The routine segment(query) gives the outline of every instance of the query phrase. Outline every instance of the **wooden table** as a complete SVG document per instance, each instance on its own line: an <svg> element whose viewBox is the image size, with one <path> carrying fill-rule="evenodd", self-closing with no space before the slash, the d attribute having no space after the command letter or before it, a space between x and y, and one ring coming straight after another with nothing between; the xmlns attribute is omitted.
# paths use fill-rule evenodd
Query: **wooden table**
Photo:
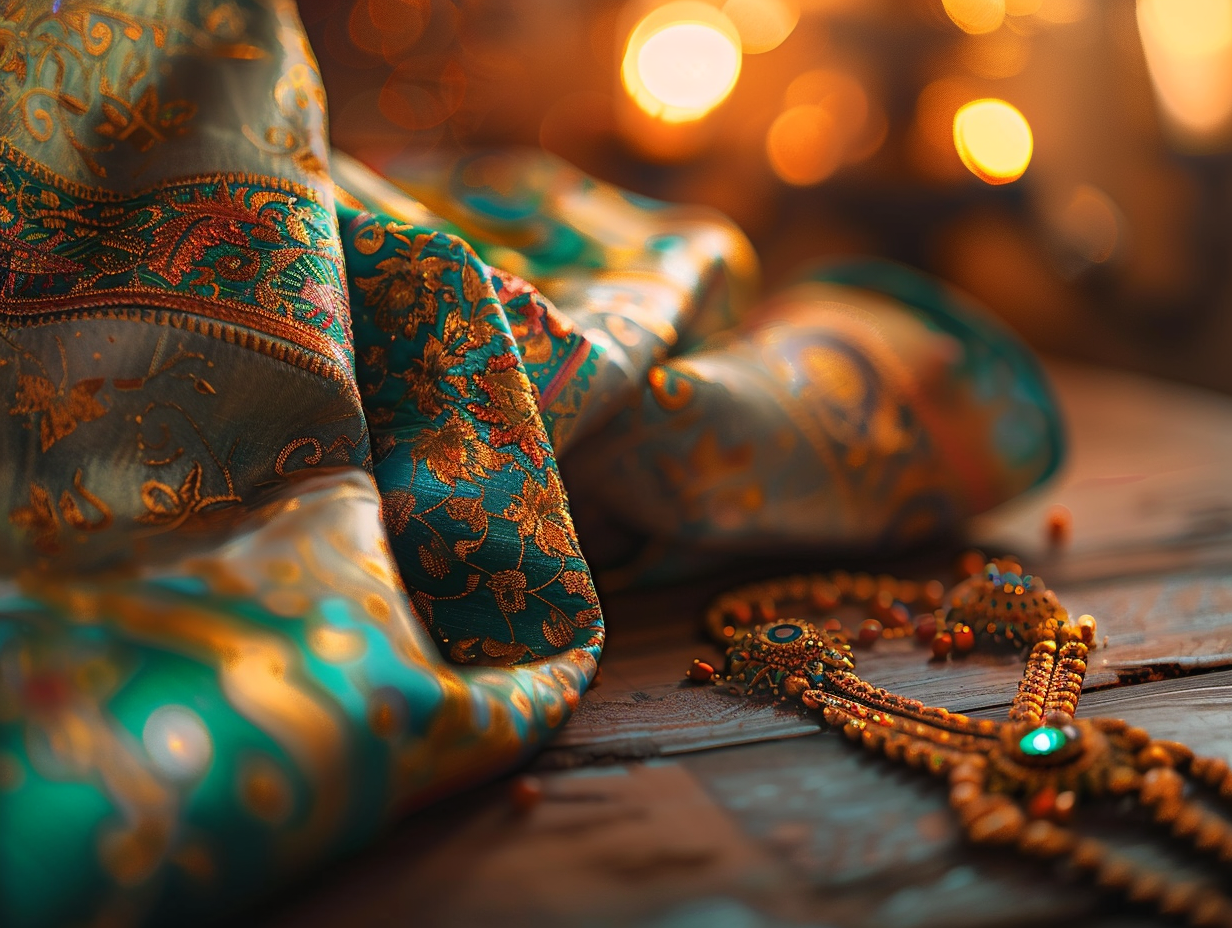
<svg viewBox="0 0 1232 928"><path fill-rule="evenodd" d="M254 923L289 928L456 925L639 926L650 928L783 928L790 926L1003 926L1080 921L1098 927L1162 924L1043 865L962 843L941 784L866 755L801 712L759 705L680 681L692 658L719 654L700 634L700 615L708 599L732 578L610 598L605 605L610 630L600 681L560 737L535 763L544 798L527 813L516 810L505 782L471 791L412 817L363 854L286 893L253 916ZM975 521L968 540L990 551L1012 551L1056 588L1072 613L1094 613L1108 642L1093 655L1081 713L1118 716L1232 761L1232 416L1232 399L1090 368L1051 365L1071 428L1072 452L1066 473L1042 492ZM1001 716L1013 694L1022 663L1013 657L976 656L937 667L906 642L884 642L861 664L867 678L902 693L977 715ZM1127 832L1124 818L1086 814L1089 826L1117 839L1130 855L1158 853L1134 837L1152 834L1144 821ZM1058 553L1044 538L1044 511L1059 502L1073 511L1073 541Z"/></svg>

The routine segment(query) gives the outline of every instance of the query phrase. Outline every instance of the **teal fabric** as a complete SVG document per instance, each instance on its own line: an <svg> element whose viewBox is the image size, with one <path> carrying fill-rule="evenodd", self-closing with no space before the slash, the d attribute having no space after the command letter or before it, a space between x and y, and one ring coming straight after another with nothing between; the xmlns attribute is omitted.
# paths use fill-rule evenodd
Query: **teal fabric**
<svg viewBox="0 0 1232 928"><path fill-rule="evenodd" d="M0 5L0 490L0 925L215 923L292 878L358 847L405 811L513 769L563 726L595 673L605 631L593 563L611 584L677 576L752 552L881 549L924 541L1045 478L1061 455L1059 418L1039 369L1022 344L913 271L869 264L823 274L756 304L757 262L742 233L718 214L629 195L538 152L485 152L385 164L389 181L327 146L325 95L293 6L283 0L33 0Z"/></svg>

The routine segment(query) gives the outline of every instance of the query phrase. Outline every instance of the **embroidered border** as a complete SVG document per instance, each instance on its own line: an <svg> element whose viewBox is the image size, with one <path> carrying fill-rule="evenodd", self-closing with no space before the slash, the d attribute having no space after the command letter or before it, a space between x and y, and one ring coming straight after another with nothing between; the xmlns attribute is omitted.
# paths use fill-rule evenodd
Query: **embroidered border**
<svg viewBox="0 0 1232 928"><path fill-rule="evenodd" d="M181 309L226 324L195 327L219 336L241 326L350 367L352 352L349 309L335 218L313 191L278 178L238 174L224 174L176 180L130 194L88 188L59 177L0 140L0 242L6 246L0 253L0 321L26 325L71 308L83 319L90 309L129 304ZM253 346L265 350L267 340L256 339Z"/></svg>

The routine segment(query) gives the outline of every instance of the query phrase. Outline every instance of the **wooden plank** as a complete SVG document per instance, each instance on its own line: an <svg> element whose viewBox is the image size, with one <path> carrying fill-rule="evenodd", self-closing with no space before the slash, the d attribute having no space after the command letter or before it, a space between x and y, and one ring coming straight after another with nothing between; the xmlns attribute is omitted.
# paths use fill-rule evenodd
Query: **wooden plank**
<svg viewBox="0 0 1232 928"><path fill-rule="evenodd" d="M553 773L544 777L543 801L527 812L518 812L508 798L507 784L491 785L421 814L358 859L337 869L327 884L303 888L282 907L257 914L253 922L275 928L334 928L338 926L440 925L565 926L630 924L683 899L702 898L725 889L763 885L776 879L774 860L759 843L748 841L687 769L669 761Z"/></svg>
<svg viewBox="0 0 1232 928"><path fill-rule="evenodd" d="M1055 584L1146 573L1232 566L1232 447L1232 402L1225 395L1128 374L1055 361L1047 365L1069 426L1070 454L1062 475L1043 489L974 520L970 534L974 544L1015 552ZM1056 503L1070 508L1073 518L1072 539L1059 550L1048 544L1044 528L1047 509Z"/></svg>
<svg viewBox="0 0 1232 928"><path fill-rule="evenodd" d="M542 773L543 800L526 814L514 809L504 783L485 786L413 817L383 841L331 875L258 914L254 922L275 928L380 927L411 922L421 926L487 924L520 926L639 925L656 928L734 923L778 928L822 924L846 928L1014 925L1081 921L1089 928L1161 923L1111 908L1102 895L1008 851L969 848L960 838L941 783L870 756L833 732L811 737L689 754L676 759ZM1162 736L1204 744L1204 750L1232 760L1232 671L1090 693L1083 711L1113 712ZM1140 821L1084 817L1078 822L1102 834L1117 834L1130 823L1119 849L1152 861L1151 843L1161 834Z"/></svg>

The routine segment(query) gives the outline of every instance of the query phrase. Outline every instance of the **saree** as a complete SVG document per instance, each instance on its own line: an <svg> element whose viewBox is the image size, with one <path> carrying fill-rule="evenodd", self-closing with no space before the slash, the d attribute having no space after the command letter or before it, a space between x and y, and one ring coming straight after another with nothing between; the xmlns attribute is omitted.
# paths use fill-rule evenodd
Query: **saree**
<svg viewBox="0 0 1232 928"><path fill-rule="evenodd" d="M1047 478L1062 458L1061 422L1040 367L1016 338L946 287L906 268L870 259L819 266L759 304L753 248L727 219L706 210L651 201L593 179L539 151L485 152L394 160L379 174L328 146L325 92L292 2L276 0L0 0L0 766L0 922L6 926L180 924L220 918L296 875L357 848L401 814L523 764L566 720L595 674L604 635L600 588L684 578L733 558L787 551L883 551L921 542Z"/></svg>

